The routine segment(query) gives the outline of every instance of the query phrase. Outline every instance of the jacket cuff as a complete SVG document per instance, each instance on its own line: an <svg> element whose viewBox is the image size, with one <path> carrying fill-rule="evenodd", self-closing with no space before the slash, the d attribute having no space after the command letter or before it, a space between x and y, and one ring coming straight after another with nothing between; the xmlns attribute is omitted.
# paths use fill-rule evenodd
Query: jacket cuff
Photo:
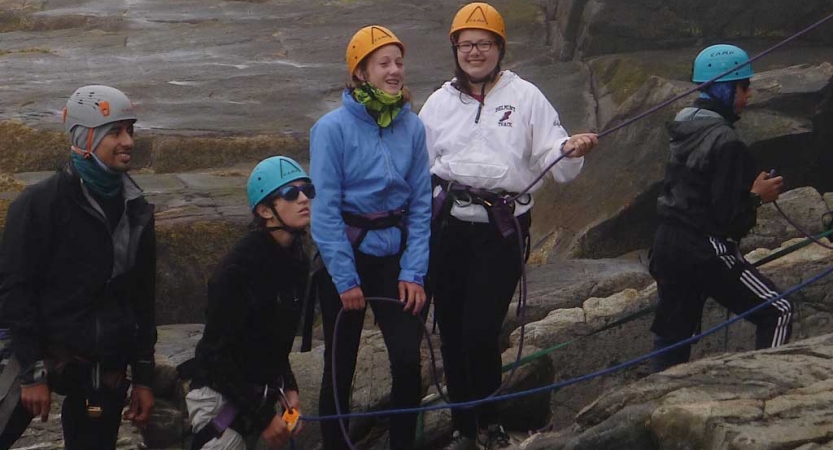
<svg viewBox="0 0 833 450"><path fill-rule="evenodd" d="M415 283L419 284L424 286L424 276L418 274L413 271L409 270L401 270L398 279L399 281Z"/></svg>
<svg viewBox="0 0 833 450"><path fill-rule="evenodd" d="M339 294L342 294L349 290L360 286L359 282L356 278L352 278L344 281L337 281L333 280L337 290Z"/></svg>
<svg viewBox="0 0 833 450"><path fill-rule="evenodd" d="M131 363L131 367L133 380L132 380L134 384L148 387L152 386L155 368L155 363L153 359L146 360L137 360Z"/></svg>
<svg viewBox="0 0 833 450"><path fill-rule="evenodd" d="M21 386L29 386L41 384L47 381L47 374L44 362L43 360L39 360L22 369L20 374Z"/></svg>

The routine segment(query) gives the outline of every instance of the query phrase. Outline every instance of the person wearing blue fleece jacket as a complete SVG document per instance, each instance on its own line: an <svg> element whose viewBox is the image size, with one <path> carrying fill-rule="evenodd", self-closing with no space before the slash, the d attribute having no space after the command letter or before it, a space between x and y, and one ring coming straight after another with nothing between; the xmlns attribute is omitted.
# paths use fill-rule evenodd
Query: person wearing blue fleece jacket
<svg viewBox="0 0 833 450"><path fill-rule="evenodd" d="M431 209L431 186L424 126L410 109L409 94L404 87L404 44L389 30L380 26L368 26L358 31L348 45L346 58L351 81L342 96L342 106L322 117L311 130L311 177L316 180L318 196L312 207L312 237L317 245L329 276L319 277L318 288L325 334L325 364L319 403L320 415L336 413L332 376L334 369L337 376L338 399L341 412L347 412L366 305L365 296L397 298L403 302L403 307L390 303L370 303L388 348L392 373L391 408L417 407L421 401L420 346L422 323L417 319L427 299L423 285L428 267ZM390 420L390 448L395 449L413 449L417 417L411 414L392 416ZM323 421L322 426L324 450L347 448L338 421ZM333 336L336 316L342 308L350 313L343 315L338 337ZM339 340L336 367L332 367L332 346L334 338Z"/></svg>

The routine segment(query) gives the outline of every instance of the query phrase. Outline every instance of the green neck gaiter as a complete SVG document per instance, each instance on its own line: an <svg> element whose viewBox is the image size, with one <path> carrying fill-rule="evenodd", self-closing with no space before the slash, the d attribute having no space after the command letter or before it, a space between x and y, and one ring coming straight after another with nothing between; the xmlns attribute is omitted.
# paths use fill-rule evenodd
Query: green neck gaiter
<svg viewBox="0 0 833 450"><path fill-rule="evenodd" d="M364 105L368 111L376 120L378 125L383 128L388 127L397 116L401 110L404 103L401 90L395 95L389 94L366 83L353 90L353 96L356 101Z"/></svg>

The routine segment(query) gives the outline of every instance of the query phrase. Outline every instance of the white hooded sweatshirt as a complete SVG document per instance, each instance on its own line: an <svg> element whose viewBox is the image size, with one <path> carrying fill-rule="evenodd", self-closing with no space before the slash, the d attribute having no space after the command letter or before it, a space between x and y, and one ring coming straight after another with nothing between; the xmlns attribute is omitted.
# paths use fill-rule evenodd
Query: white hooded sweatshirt
<svg viewBox="0 0 833 450"><path fill-rule="evenodd" d="M553 161L561 154L561 147L570 138L561 123L557 112L537 87L508 70L503 72L497 83L486 96L483 105L468 95L462 94L448 82L430 96L421 109L419 116L425 125L431 173L443 179L478 188L496 191L519 192L525 188ZM565 158L549 171L557 182L566 183L576 178L585 162L582 158ZM488 223L487 212L481 205L455 205L450 213L459 220ZM525 205L517 203L514 215L520 215L532 208L534 201ZM533 192L542 186L540 181L529 192Z"/></svg>

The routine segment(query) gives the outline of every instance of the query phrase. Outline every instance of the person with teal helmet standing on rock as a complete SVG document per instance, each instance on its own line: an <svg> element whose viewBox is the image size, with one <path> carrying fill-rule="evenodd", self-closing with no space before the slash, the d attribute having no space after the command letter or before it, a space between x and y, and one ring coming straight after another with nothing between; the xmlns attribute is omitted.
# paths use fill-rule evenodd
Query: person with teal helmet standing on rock
<svg viewBox="0 0 833 450"><path fill-rule="evenodd" d="M311 172L319 188L319 199L313 206L312 234L327 270L318 287L325 337L325 363L319 406L320 415L336 414L332 379L335 371L341 413L349 411L349 399L366 306L365 297L399 298L403 305L370 302L388 349L392 374L391 408L417 407L421 399L420 346L423 327L418 316L426 302L424 282L428 267L428 244L430 236L431 190L424 126L410 109L409 94L404 85L404 44L387 28L375 25L360 29L349 42L346 53L349 83L342 95L342 106L322 117L311 130ZM413 448L417 419L414 413L390 416L390 448L400 450ZM339 421L324 421L322 425L323 449L328 450L347 448ZM340 309L344 309L338 336L334 336L335 319ZM337 338L336 367L332 366L332 346Z"/></svg>
<svg viewBox="0 0 833 450"><path fill-rule="evenodd" d="M209 281L207 315L204 334L197 346L191 386L186 401L195 437L191 449L240 450L253 447L259 437L273 450L283 446L299 428L293 430L282 415L276 413L276 405L289 412L300 413L298 386L288 358L297 331L309 268L309 262L300 236L310 225L310 204L316 192L310 178L297 162L284 156L274 156L261 161L250 175L247 186L248 201L253 217L251 230L240 239L222 260Z"/></svg>
<svg viewBox="0 0 833 450"><path fill-rule="evenodd" d="M669 159L666 166L663 190L658 201L658 212L662 219L653 242L649 268L658 285L659 302L652 328L655 349L663 348L693 336L698 331L705 299L711 297L738 315L780 294L775 285L745 260L738 250L738 243L756 223L756 210L762 204L776 200L783 186L783 178L759 171L747 147L740 139L734 127L751 96L750 79L754 74L747 53L734 45L720 44L705 48L694 60L692 82L704 83L734 68L731 73L704 87L693 105L680 111L668 127L671 138ZM785 297L749 316L748 320L757 326L756 349L776 347L788 342L791 332L792 304ZM653 362L654 371L661 371L690 359L691 345L685 345L657 356Z"/></svg>
<svg viewBox="0 0 833 450"><path fill-rule="evenodd" d="M60 414L66 449L115 449L128 389L132 389L126 418L141 427L147 424L155 401L151 387L154 375L156 245L152 206L129 175L134 145L133 130L138 117L135 106L123 92L110 86L90 85L79 88L70 95L62 116L71 141L71 161L55 174L25 189L9 208L0 255L0 301L3 320L11 325L12 359L0 378L0 449L9 448L36 416L46 421L50 413L53 392L65 396ZM133 382L126 377L129 366Z"/></svg>

